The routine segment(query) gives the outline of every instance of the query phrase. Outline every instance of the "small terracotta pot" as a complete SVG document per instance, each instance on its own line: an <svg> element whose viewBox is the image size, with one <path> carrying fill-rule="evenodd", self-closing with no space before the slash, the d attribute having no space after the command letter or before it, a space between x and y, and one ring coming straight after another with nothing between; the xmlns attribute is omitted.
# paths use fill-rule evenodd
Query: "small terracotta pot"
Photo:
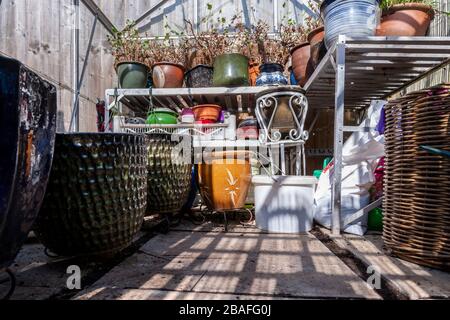
<svg viewBox="0 0 450 320"><path fill-rule="evenodd" d="M197 121L201 121L206 120L216 122L218 121L222 108L220 106L211 104L207 104L203 105L199 105L193 108L192 110L194 113L196 122Z"/></svg>
<svg viewBox="0 0 450 320"><path fill-rule="evenodd" d="M183 84L185 69L182 65L178 64L171 63L165 62L160 62L153 65L153 84L155 88L179 88L183 86Z"/></svg>
<svg viewBox="0 0 450 320"><path fill-rule="evenodd" d="M431 21L434 17L434 9L429 5L418 3L409 3L405 4L393 5L383 16L380 24L377 29L376 34L378 36L425 36L430 25Z"/></svg>
<svg viewBox="0 0 450 320"><path fill-rule="evenodd" d="M309 43L305 42L293 48L291 52L292 60L292 69L294 73L295 78L300 86L304 86L306 83L310 75L312 74L313 70L312 64L310 63L311 49Z"/></svg>
<svg viewBox="0 0 450 320"><path fill-rule="evenodd" d="M204 158L204 163L198 166L198 182L201 194L204 201L210 210L221 211L243 208L247 197L251 181L251 174L250 153L243 151L230 151L228 152L223 152L205 153Z"/></svg>

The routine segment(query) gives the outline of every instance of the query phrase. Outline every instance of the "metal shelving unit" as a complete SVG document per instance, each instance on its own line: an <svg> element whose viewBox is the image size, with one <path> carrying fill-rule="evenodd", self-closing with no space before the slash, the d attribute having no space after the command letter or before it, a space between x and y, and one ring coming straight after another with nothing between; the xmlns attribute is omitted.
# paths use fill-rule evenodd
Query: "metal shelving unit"
<svg viewBox="0 0 450 320"><path fill-rule="evenodd" d="M450 59L450 37L382 37L348 38L341 35L336 44L330 49L309 79L305 87L310 110L331 108L335 110L334 147L335 170L332 195L333 209L332 228L334 234L340 234L342 227L340 220L341 208L342 150L344 140L344 132L356 132L361 128L344 125L344 109L363 110L369 106L372 100L383 100L400 91L412 83L421 79ZM142 89L110 89L106 91L106 100L109 110L116 108L122 112L122 105L139 114L146 114L150 105L149 97L152 97L153 107L166 107L178 111L182 108L199 104L212 103L222 105L231 111L255 113L256 95L269 87L251 87L223 88L212 88ZM217 140L197 142L196 147L254 147L260 145L259 141L234 141ZM372 208L374 204L370 204L345 221L345 225L350 223ZM284 86L294 89L299 87Z"/></svg>
<svg viewBox="0 0 450 320"><path fill-rule="evenodd" d="M416 81L420 80L440 65L449 61L450 57L450 37L383 37L347 38L341 35L334 47L330 49L316 69L305 86L309 103L311 108L335 108L335 128L334 151L335 167L332 197L333 208L332 223L333 234L338 235L341 231L341 196L342 160L343 136L344 132L353 132L360 129L344 125L344 108L362 109L367 108L372 100L384 100ZM350 219L346 219L345 225L354 221L371 208L373 203L353 215Z"/></svg>

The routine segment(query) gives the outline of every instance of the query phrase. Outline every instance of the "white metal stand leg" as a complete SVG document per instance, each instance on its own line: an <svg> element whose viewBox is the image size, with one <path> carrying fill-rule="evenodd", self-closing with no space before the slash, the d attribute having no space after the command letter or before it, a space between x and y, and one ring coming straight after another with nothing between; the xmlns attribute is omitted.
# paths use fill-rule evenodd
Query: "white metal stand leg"
<svg viewBox="0 0 450 320"><path fill-rule="evenodd" d="M346 45L345 36L339 36L336 54L336 69L335 114L335 121L334 154L334 174L332 194L332 231L333 235L339 235L341 232L341 224L340 220L341 214L341 198L342 166L342 157L344 120L345 94L345 65Z"/></svg>

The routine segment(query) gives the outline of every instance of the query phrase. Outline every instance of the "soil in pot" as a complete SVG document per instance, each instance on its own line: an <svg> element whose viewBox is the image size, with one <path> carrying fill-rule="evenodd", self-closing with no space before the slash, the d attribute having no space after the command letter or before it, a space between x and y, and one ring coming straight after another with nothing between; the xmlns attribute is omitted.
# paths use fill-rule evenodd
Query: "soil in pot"
<svg viewBox="0 0 450 320"><path fill-rule="evenodd" d="M260 74L257 79L256 84L257 86L274 85L287 85L289 81L284 75L284 68L281 64L275 63L266 63L260 66Z"/></svg>
<svg viewBox="0 0 450 320"><path fill-rule="evenodd" d="M63 256L100 256L113 254L130 245L132 240L139 230L143 221L147 200L147 141L145 135L98 133L81 133L79 134L57 134L53 165L44 202L35 226L35 231L39 239L51 252Z"/></svg>
<svg viewBox="0 0 450 320"><path fill-rule="evenodd" d="M190 188L191 190L192 166L191 159L183 159L180 153L172 154L174 150L180 143L176 141L172 141L172 136L167 134L148 134L149 141L148 162L148 198L147 215L158 214L178 214L188 199Z"/></svg>
<svg viewBox="0 0 450 320"><path fill-rule="evenodd" d="M146 88L148 84L149 68L145 65L140 63L134 62L125 62L123 63L119 63L116 68L118 76L119 82L120 87L124 89Z"/></svg>
<svg viewBox="0 0 450 320"><path fill-rule="evenodd" d="M203 65L197 65L197 66L188 71L185 75L186 86L190 88L207 87L211 87L213 82L213 76L214 70L211 66Z"/></svg>
<svg viewBox="0 0 450 320"><path fill-rule="evenodd" d="M245 207L245 201L247 197L251 181L251 176L250 153L243 151L231 151L229 152L221 152L205 153L203 163L198 165L198 183L202 197L209 209L217 211L238 209Z"/></svg>
<svg viewBox="0 0 450 320"><path fill-rule="evenodd" d="M214 62L214 66L213 85L216 86L232 87L235 86L249 86L249 59L245 56L241 54L233 53L231 54L224 54L217 57Z"/></svg>
<svg viewBox="0 0 450 320"><path fill-rule="evenodd" d="M179 64L170 63L166 62L162 62L160 63L156 63L153 67L152 72L153 86L156 88L179 88L183 87L184 75L185 70L183 66Z"/></svg>
<svg viewBox="0 0 450 320"><path fill-rule="evenodd" d="M41 207L48 181L53 158L56 129L57 97L57 90L53 85L38 76L16 60L0 57L0 164L0 271L11 265L21 247L26 240Z"/></svg>
<svg viewBox="0 0 450 320"><path fill-rule="evenodd" d="M304 43L297 46L291 51L292 61L292 70L294 74L295 78L300 86L304 86L306 83L309 77L313 72L313 67L311 62L310 64L311 50L309 43Z"/></svg>
<svg viewBox="0 0 450 320"><path fill-rule="evenodd" d="M388 11L384 13L381 22L376 31L376 35L381 36L425 36L434 17L434 11L432 7L428 5L420 3L409 3L405 4L393 5Z"/></svg>

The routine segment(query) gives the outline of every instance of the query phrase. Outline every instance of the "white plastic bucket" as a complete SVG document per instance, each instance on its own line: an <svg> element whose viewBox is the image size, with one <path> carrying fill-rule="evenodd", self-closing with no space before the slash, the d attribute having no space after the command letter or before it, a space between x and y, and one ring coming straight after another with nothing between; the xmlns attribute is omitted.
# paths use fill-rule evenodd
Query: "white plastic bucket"
<svg viewBox="0 0 450 320"><path fill-rule="evenodd" d="M313 216L314 210L313 205L315 188L318 182L317 178L306 176L254 176L252 182L255 187L255 204L256 226L262 230L274 233L303 233L311 231L313 224Z"/></svg>

